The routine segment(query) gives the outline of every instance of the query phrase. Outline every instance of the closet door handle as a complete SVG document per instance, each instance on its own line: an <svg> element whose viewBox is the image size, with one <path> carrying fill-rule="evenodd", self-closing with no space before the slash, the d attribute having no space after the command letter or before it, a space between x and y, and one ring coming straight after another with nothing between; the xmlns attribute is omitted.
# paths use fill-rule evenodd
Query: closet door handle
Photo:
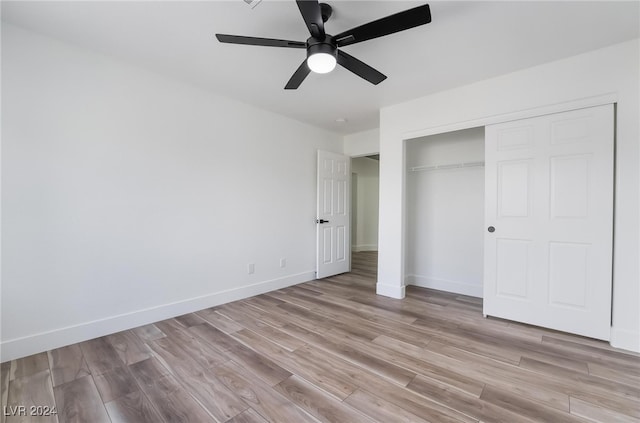
<svg viewBox="0 0 640 423"><path fill-rule="evenodd" d="M492 233L495 232L495 227L491 226L488 227L488 232Z"/></svg>

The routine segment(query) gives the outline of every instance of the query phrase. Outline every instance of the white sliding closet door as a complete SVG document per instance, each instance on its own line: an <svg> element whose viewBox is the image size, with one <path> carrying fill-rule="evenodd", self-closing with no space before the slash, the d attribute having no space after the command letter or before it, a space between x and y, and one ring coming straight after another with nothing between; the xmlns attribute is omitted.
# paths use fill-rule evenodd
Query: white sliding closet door
<svg viewBox="0 0 640 423"><path fill-rule="evenodd" d="M606 340L610 338L612 271L614 118L612 104L488 126L485 133L485 209L484 314Z"/></svg>

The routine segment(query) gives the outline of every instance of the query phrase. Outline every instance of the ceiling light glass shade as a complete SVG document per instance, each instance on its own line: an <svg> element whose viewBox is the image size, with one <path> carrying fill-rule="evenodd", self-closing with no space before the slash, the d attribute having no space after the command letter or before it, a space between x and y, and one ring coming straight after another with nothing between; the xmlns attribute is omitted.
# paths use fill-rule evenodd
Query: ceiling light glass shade
<svg viewBox="0 0 640 423"><path fill-rule="evenodd" d="M334 55L326 53L317 53L310 55L307 59L307 64L310 70L316 73L324 74L330 72L335 68L336 64L336 58Z"/></svg>

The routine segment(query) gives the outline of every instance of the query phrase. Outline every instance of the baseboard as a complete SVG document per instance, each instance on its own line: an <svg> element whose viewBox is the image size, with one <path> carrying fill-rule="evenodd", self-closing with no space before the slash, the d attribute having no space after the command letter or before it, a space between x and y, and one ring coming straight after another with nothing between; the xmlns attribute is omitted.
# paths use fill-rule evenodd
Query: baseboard
<svg viewBox="0 0 640 423"><path fill-rule="evenodd" d="M365 244L361 245L352 245L352 250L353 252L372 251L378 251L378 245L376 244Z"/></svg>
<svg viewBox="0 0 640 423"><path fill-rule="evenodd" d="M640 353L640 335L638 332L634 331L613 328L612 326L611 331L611 336L610 343L612 347L623 349L634 352Z"/></svg>
<svg viewBox="0 0 640 423"><path fill-rule="evenodd" d="M411 275L406 277L405 285L413 285L433 289L449 292L470 296L481 298L483 297L483 287L481 286L469 284L462 282L426 277L418 275Z"/></svg>
<svg viewBox="0 0 640 423"><path fill-rule="evenodd" d="M376 294L393 298L398 299L403 299L405 296L405 286L384 284L379 281L376 285Z"/></svg>
<svg viewBox="0 0 640 423"><path fill-rule="evenodd" d="M0 362L4 362L110 334L144 325L226 303L257 295L315 279L315 271L310 271L266 281L167 304L110 317L28 336L9 340L0 343Z"/></svg>

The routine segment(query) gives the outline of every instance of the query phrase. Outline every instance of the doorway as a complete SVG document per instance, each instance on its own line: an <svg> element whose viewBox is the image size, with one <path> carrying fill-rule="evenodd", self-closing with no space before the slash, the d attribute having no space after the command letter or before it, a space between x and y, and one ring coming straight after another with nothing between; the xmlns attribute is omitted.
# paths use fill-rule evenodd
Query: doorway
<svg viewBox="0 0 640 423"><path fill-rule="evenodd" d="M351 234L351 248L352 252L365 252L369 251L373 252L378 250L379 182L379 155L372 155L368 156L351 158L352 185L352 196L351 221L352 225Z"/></svg>

